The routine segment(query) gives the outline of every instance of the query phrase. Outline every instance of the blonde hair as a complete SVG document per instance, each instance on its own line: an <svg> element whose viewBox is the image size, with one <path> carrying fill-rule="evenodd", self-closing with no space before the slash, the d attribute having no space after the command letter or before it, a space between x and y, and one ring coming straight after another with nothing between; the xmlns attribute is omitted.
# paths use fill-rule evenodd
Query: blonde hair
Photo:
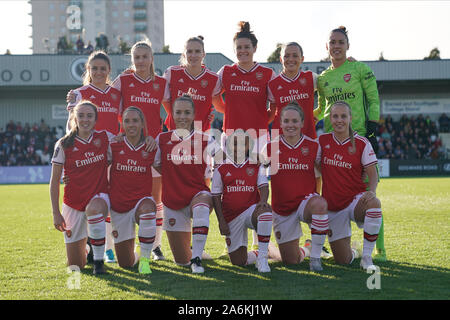
<svg viewBox="0 0 450 320"><path fill-rule="evenodd" d="M104 60L107 64L109 68L108 76L107 77L106 82L108 85L111 81L109 75L109 74L111 70L111 65L109 56L103 51L93 51L89 56L87 61L85 65L85 71L83 74L83 85L87 85L92 82L91 74L90 69L90 65L93 60Z"/></svg>
<svg viewBox="0 0 450 320"><path fill-rule="evenodd" d="M70 131L66 133L66 134L61 140L61 144L63 148L64 149L68 148L72 146L73 146L75 138L78 133L78 127L76 121L76 113L79 108L84 105L88 105L89 106L93 109L95 116L95 121L97 121L98 117L97 107L95 104L88 100L82 100L74 107L70 113L69 117Z"/></svg>
<svg viewBox="0 0 450 320"><path fill-rule="evenodd" d="M150 40L146 39L147 40L142 40L138 42L135 43L132 47L130 51L132 57L132 61L133 61L133 57L134 51L138 48L146 48L149 50L152 57L152 62L150 66L150 75L151 79L153 79L155 75L155 70L154 63L153 52ZM135 69L134 62L131 68L134 70L136 70Z"/></svg>
<svg viewBox="0 0 450 320"><path fill-rule="evenodd" d="M330 111L330 118L334 107L338 105L341 105L346 107L351 118L352 113L350 105L344 101L337 101L331 106ZM356 150L354 135L354 132L352 128L351 121L349 123L349 136L351 140L352 148L353 150L351 151L355 152Z"/></svg>

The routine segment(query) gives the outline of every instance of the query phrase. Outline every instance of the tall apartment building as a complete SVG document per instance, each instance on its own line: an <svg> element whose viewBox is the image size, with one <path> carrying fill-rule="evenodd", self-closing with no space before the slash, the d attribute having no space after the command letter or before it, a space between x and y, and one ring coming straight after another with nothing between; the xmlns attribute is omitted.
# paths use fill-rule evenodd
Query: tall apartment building
<svg viewBox="0 0 450 320"><path fill-rule="evenodd" d="M95 39L100 33L104 33L108 37L110 48L114 50L118 49L119 37L130 46L134 43L146 37L150 39L154 52L161 52L164 45L164 7L163 0L29 0L32 8L32 31L33 53L56 53L58 39L63 36L75 43L80 35L86 44L90 41L95 48Z"/></svg>

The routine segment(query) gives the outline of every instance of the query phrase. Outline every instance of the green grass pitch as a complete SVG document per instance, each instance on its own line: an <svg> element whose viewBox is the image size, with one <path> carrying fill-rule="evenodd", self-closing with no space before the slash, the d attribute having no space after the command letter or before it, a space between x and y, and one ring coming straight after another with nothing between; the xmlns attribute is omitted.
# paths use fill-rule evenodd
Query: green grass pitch
<svg viewBox="0 0 450 320"><path fill-rule="evenodd" d="M299 265L287 266L277 262L269 262L272 270L271 274L259 274L254 266L242 267L232 266L227 259L216 259L224 250L225 244L218 230L217 221L213 211L206 249L215 259L204 262L206 272L201 275L193 275L189 268L174 265L165 234L163 238L163 249L168 261L152 262L153 273L148 276L140 276L136 269L123 269L114 264L107 264L108 275L100 277L92 276L92 265L81 272L78 288L70 288L71 276L67 271L63 235L53 228L48 185L0 185L0 299L52 300L59 299L133 299L256 300L349 299L449 299L450 267L450 178L442 178L396 178L382 179L378 188L378 195L381 200L385 223L385 244L389 261L380 263L379 289L368 289L367 284L370 275L359 269L359 259L349 266L337 266L332 259L323 261L324 271L320 273L310 273L308 260ZM362 231L353 226L353 239L362 240ZM305 234L301 239L301 244L310 234L308 226L301 225Z"/></svg>

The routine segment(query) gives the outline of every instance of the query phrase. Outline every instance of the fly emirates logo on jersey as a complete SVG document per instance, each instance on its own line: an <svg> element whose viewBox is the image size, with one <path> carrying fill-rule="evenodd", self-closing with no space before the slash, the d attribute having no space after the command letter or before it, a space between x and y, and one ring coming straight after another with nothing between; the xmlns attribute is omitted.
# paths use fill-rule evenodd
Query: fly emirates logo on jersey
<svg viewBox="0 0 450 320"><path fill-rule="evenodd" d="M237 179L236 179L234 185L228 185L227 188L227 192L249 192L251 193L255 191L255 187L246 185L246 184L245 180Z"/></svg>
<svg viewBox="0 0 450 320"><path fill-rule="evenodd" d="M300 90L292 89L290 90L289 91L289 95L287 96L281 96L279 101L281 104L288 103L294 101L309 99L309 97L310 97L308 93L300 92L298 91Z"/></svg>
<svg viewBox="0 0 450 320"><path fill-rule="evenodd" d="M351 99L355 99L356 95L355 92L344 92L343 88L332 88L332 95L326 97L326 100L330 103L334 103L338 101L345 101Z"/></svg>
<svg viewBox="0 0 450 320"><path fill-rule="evenodd" d="M85 159L80 160L76 160L75 163L77 167L81 167L95 163L99 162L105 159L105 155L103 154L96 155L94 152L86 152L84 153Z"/></svg>
<svg viewBox="0 0 450 320"><path fill-rule="evenodd" d="M278 165L278 170L309 170L309 165L304 163L301 163L298 158L289 157L288 159L288 163L283 163L279 162Z"/></svg>
<svg viewBox="0 0 450 320"><path fill-rule="evenodd" d="M338 154L334 154L333 159L328 158L325 156L324 155L323 164L332 166L339 167L343 168L350 169L352 168L352 164L348 162L343 161L343 156Z"/></svg>
<svg viewBox="0 0 450 320"><path fill-rule="evenodd" d="M101 105L98 106L97 109L98 112L109 112L117 114L118 113L118 109L116 108L111 106L111 103L104 101L102 101Z"/></svg>
<svg viewBox="0 0 450 320"><path fill-rule="evenodd" d="M179 97L185 94L188 94L193 100L200 101L206 101L206 96L198 94L198 90L190 87L187 91L187 92L182 91L184 90L178 90L177 92L177 96Z"/></svg>
<svg viewBox="0 0 450 320"><path fill-rule="evenodd" d="M143 91L141 91L141 95L139 96L131 95L131 102L143 103L152 104L159 104L159 100L155 98L151 97L150 93Z"/></svg>
<svg viewBox="0 0 450 320"><path fill-rule="evenodd" d="M135 172L142 173L146 173L147 169L146 167L142 166L138 166L136 160L128 159L127 160L126 164L118 163L116 165L116 169L119 171Z"/></svg>
<svg viewBox="0 0 450 320"><path fill-rule="evenodd" d="M260 92L260 88L259 87L251 86L251 85L250 81L241 80L240 84L231 84L230 89L230 91L250 92L258 93Z"/></svg>

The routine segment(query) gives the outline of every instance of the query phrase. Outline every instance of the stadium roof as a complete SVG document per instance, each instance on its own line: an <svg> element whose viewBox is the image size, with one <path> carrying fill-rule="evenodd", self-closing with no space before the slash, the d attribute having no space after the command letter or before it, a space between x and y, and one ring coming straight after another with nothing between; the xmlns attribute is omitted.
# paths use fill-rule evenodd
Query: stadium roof
<svg viewBox="0 0 450 320"><path fill-rule="evenodd" d="M0 87L21 86L75 86L80 84L84 65L88 56L70 55L1 55L0 60ZM408 60L386 61L365 61L373 70L378 81L403 81L426 80L450 80L450 58L440 60ZM161 75L167 67L178 64L180 54L155 54L155 68L157 73ZM204 63L213 71L217 72L222 66L234 62L220 53L208 53ZM111 55L112 71L112 79L130 65L130 55ZM329 62L305 62L302 66L304 70L309 70L319 73L329 67ZM278 74L281 70L281 65L277 63L261 63L272 68Z"/></svg>

